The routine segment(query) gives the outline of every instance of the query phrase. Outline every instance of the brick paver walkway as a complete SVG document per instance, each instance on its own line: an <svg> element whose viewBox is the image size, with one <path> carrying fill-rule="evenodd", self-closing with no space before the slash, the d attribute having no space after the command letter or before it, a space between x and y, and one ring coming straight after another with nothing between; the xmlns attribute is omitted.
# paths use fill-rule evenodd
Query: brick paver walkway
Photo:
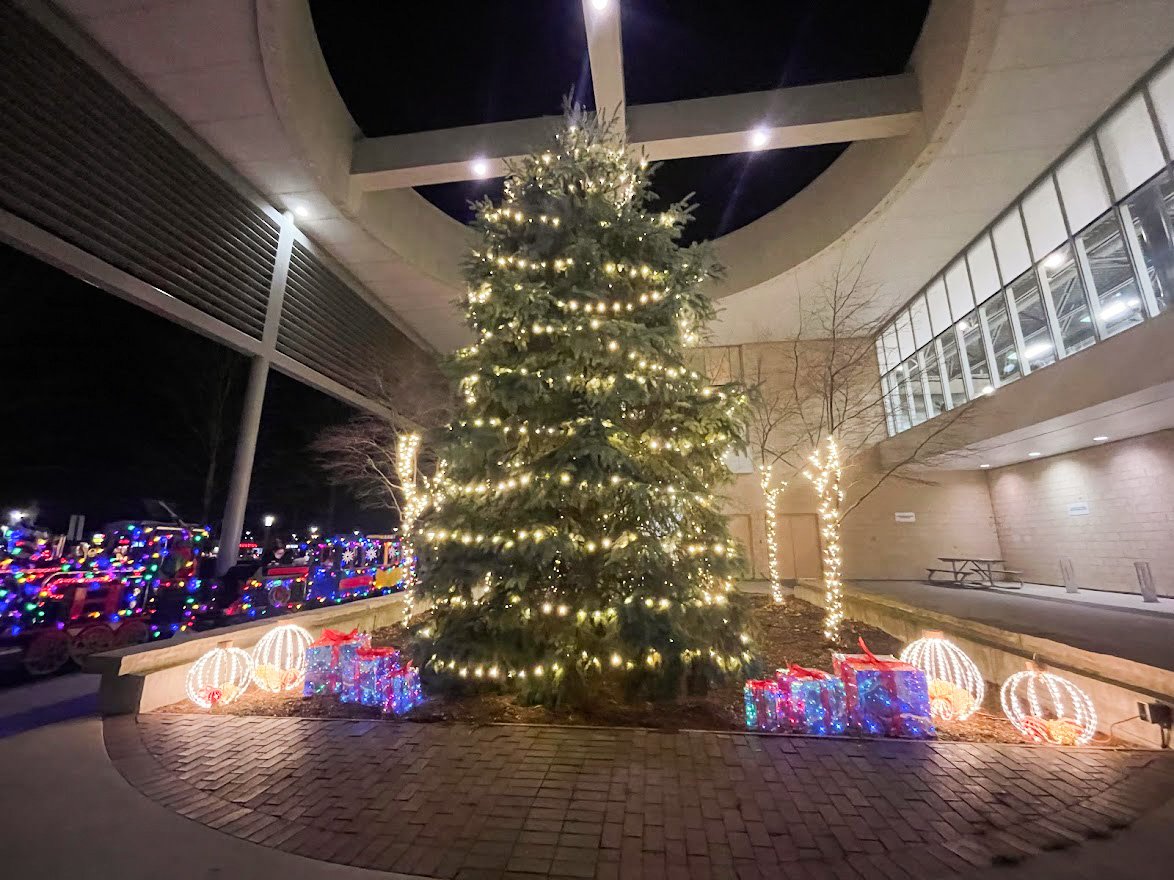
<svg viewBox="0 0 1174 880"><path fill-rule="evenodd" d="M1048 749L1025 746L838 741L739 734L503 726L478 727L313 719L151 715L105 721L107 749L124 776L144 794L188 817L241 838L316 859L432 877L485 878L561 876L588 878L820 877L917 878L963 875L992 863L1020 861L1040 851L1078 845L1090 836L1104 836L1174 795L1174 756L1164 752Z"/></svg>

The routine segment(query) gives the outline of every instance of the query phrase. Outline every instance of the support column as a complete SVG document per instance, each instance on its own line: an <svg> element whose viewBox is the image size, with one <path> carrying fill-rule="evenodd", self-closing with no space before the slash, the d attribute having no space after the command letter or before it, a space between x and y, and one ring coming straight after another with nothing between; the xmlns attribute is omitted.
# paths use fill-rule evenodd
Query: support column
<svg viewBox="0 0 1174 880"><path fill-rule="evenodd" d="M267 306L261 353L253 357L244 399L239 433L220 536L216 570L222 575L237 562L251 480L251 476L270 363L275 350L295 230L292 214L286 212L282 219L278 246Z"/></svg>
<svg viewBox="0 0 1174 880"><path fill-rule="evenodd" d="M251 476L269 368L269 359L263 356L254 356L251 361L249 375L243 403L241 420L234 461L222 524L217 562L217 574L223 574L237 562L251 480Z"/></svg>

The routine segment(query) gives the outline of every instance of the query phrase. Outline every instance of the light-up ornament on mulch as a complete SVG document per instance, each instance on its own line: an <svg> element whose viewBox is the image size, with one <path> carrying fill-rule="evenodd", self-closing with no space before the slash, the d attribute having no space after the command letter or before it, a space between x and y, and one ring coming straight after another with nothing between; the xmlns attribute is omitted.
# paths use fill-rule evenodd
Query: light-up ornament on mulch
<svg viewBox="0 0 1174 880"><path fill-rule="evenodd" d="M985 694L985 681L976 664L955 644L936 631L927 631L924 636L908 645L900 655L900 660L922 669L927 674L931 713L935 719L964 721L981 707Z"/></svg>
<svg viewBox="0 0 1174 880"><path fill-rule="evenodd" d="M268 632L256 645L253 652L253 679L259 688L268 692L275 693L302 688L306 669L306 649L314 639L306 629L294 624L283 624Z"/></svg>
<svg viewBox="0 0 1174 880"><path fill-rule="evenodd" d="M1010 676L1004 683L1001 690L1001 700L1004 713L1019 732L1033 742L1068 746L1089 744L1096 733L1097 717L1093 703L1086 693L1066 678L1041 670L1033 664L1028 669Z"/></svg>
<svg viewBox="0 0 1174 880"><path fill-rule="evenodd" d="M199 658L188 672L186 680L186 694L190 701L201 708L208 709L218 705L231 703L244 693L252 679L253 662L247 651L232 647L225 641Z"/></svg>

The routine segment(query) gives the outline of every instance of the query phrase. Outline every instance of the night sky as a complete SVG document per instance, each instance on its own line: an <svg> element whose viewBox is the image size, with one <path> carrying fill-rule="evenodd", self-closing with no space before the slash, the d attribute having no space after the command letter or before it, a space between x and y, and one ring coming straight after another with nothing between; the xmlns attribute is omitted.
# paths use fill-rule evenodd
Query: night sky
<svg viewBox="0 0 1174 880"><path fill-rule="evenodd" d="M444 0L423 4L311 0L311 9L323 54L348 109L368 137L559 114L564 94L593 110L593 98L580 0L512 0L495 4ZM928 8L928 0L893 0L880 4L853 0L776 0L770 3L722 3L711 0L624 0L620 3L626 90L629 104L652 103L904 72ZM848 143L663 162L653 181L664 205L695 192L698 208L684 241L714 238L754 221L799 192L842 154ZM418 187L420 194L463 223L472 218L467 203L483 196L500 197L501 179Z"/></svg>
<svg viewBox="0 0 1174 880"><path fill-rule="evenodd" d="M85 514L90 531L111 520L147 516L143 499L165 499L188 521L200 521L210 432L222 433L223 443L210 512L213 522L221 518L247 369L245 357L13 249L0 244L5 329L0 359L5 380L5 426L0 436L0 511L37 508L41 522L63 530L71 513ZM346 421L354 413L348 406L271 371L258 444L247 526L256 530L264 513L274 513L292 531L303 532L310 523L325 529L331 521L332 492L308 447L322 427ZM391 526L385 512L361 510L346 491L337 491L333 500L335 530L385 531ZM229 377L223 418L215 416L222 375Z"/></svg>

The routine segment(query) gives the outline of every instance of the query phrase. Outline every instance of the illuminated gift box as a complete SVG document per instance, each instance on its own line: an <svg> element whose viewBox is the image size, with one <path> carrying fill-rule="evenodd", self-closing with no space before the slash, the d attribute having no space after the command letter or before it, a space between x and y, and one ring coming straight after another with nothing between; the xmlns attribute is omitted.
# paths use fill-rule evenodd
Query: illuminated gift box
<svg viewBox="0 0 1174 880"><path fill-rule="evenodd" d="M768 679L761 680L747 680L744 686L744 704L746 725L749 730L771 731L778 730L780 725L779 704L781 694L778 682Z"/></svg>
<svg viewBox="0 0 1174 880"><path fill-rule="evenodd" d="M326 693L338 694L354 682L357 654L360 649L369 647L370 637L365 633L359 633L357 629L347 633L326 629L318 639L306 648L306 666L305 683L303 692L305 696Z"/></svg>
<svg viewBox="0 0 1174 880"><path fill-rule="evenodd" d="M386 699L386 692L390 685L390 678L400 667L402 661L399 650L393 647L376 647L364 646L355 651L354 676L344 683L339 693L340 701L381 708Z"/></svg>
<svg viewBox="0 0 1174 880"><path fill-rule="evenodd" d="M779 709L780 723L789 731L793 733L824 736L844 734L847 724L845 687L842 680L824 671L792 665L787 669L777 671L777 681L780 694Z"/></svg>
<svg viewBox="0 0 1174 880"><path fill-rule="evenodd" d="M392 674L386 698L383 704L383 713L399 715L404 713L423 702L423 696L418 671L410 661L406 661Z"/></svg>
<svg viewBox="0 0 1174 880"><path fill-rule="evenodd" d="M858 732L871 735L917 738L932 738L937 735L932 720L926 676L921 669L891 657L874 655L860 638L859 644L864 654L833 654L834 670L844 683L849 727Z"/></svg>

